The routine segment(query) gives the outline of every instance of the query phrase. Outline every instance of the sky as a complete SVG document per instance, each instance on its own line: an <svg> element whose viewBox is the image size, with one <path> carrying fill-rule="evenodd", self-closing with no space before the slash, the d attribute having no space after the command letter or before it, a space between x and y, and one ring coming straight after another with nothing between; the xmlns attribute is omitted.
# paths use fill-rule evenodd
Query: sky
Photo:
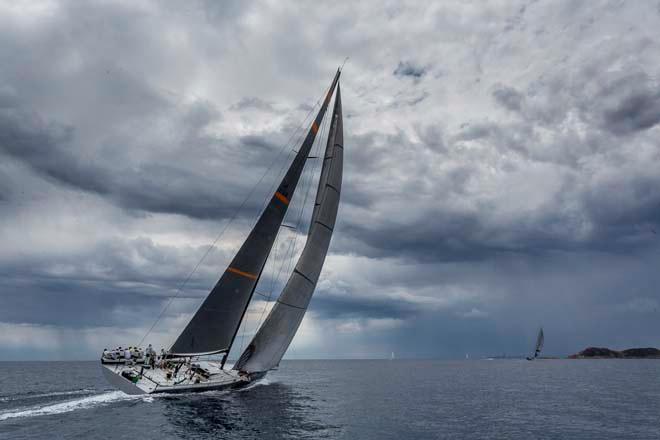
<svg viewBox="0 0 660 440"><path fill-rule="evenodd" d="M164 1L16 1L0 3L0 360L97 359L103 347L137 344L162 313L147 340L158 347L171 345L240 246L315 106L323 96L337 67L348 57L341 79L344 125L345 171L338 222L329 254L308 313L286 357L293 358L403 358L470 358L531 353L539 325L545 329L547 355L568 355L589 346L625 347L660 346L660 83L660 2L581 1L334 2ZM274 299L305 236L283 229L258 289ZM251 305L232 353L245 346L271 304L259 295ZM294 199L286 221L304 224L307 205ZM304 184L313 185L315 162L311 158ZM180 293L176 290L208 252Z"/></svg>

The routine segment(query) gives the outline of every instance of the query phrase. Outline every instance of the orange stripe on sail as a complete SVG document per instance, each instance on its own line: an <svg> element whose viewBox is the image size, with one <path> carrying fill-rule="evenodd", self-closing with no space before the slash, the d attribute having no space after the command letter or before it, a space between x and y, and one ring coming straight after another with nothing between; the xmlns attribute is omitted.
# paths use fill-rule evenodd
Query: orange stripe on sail
<svg viewBox="0 0 660 440"><path fill-rule="evenodd" d="M312 125L312 132L313 130L314 134L317 134L318 130L319 130L319 126L317 124L315 120Z"/></svg>
<svg viewBox="0 0 660 440"><path fill-rule="evenodd" d="M284 195L279 192L276 192L275 195L275 197L287 205L289 204L289 199L287 199Z"/></svg>
<svg viewBox="0 0 660 440"><path fill-rule="evenodd" d="M243 276L250 279L255 280L258 278L256 275L246 272L230 267L226 270L235 274Z"/></svg>

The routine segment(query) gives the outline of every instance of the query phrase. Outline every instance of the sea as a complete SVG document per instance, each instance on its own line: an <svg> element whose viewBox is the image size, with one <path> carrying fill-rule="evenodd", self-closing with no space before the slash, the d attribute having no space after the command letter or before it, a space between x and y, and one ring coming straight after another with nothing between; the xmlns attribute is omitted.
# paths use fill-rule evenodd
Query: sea
<svg viewBox="0 0 660 440"><path fill-rule="evenodd" d="M182 439L636 439L660 439L660 360L475 360L453 361L415 360L284 360L279 369L241 390L154 396L130 396L113 389L103 380L98 362L0 362L0 439L103 439L107 440Z"/></svg>

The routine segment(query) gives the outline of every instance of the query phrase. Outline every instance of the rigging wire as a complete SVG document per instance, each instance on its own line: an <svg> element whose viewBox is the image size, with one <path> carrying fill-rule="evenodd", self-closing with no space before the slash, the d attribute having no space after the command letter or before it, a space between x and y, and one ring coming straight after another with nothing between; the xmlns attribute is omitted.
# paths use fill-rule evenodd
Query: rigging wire
<svg viewBox="0 0 660 440"><path fill-rule="evenodd" d="M295 258L298 238L300 234L299 229L311 190L314 185L318 171L324 160L319 160L313 164L310 170L306 191L296 222L296 229L290 243L289 250L287 257L283 260L276 278L273 279L271 290L262 310L260 317L255 328L255 334L262 323L268 303L275 289L275 284L282 273L290 273ZM322 145L326 135L326 128L329 132L329 124L328 120L332 120L332 116L327 116L322 121L320 133L314 154L319 158L323 159ZM287 270L283 272L285 263L287 266Z"/></svg>
<svg viewBox="0 0 660 440"><path fill-rule="evenodd" d="M301 204L295 223L294 235L291 239L292 243L290 243L291 255L287 254L287 258L282 262L289 262L289 270L295 254L295 243L299 235L300 227L305 207L307 206L307 200L312 187L312 181L313 181L318 169L319 162L315 162L310 169L310 173L308 173L308 183L303 201ZM325 135L326 123L327 119L325 117L322 122L319 139L315 147L315 155L320 156L320 151ZM283 269L283 267L279 270Z"/></svg>
<svg viewBox="0 0 660 440"><path fill-rule="evenodd" d="M270 194L276 189L280 181L284 176L289 164L289 161L284 161L277 176L266 195L266 197L262 206L262 212L268 204L270 198ZM302 131L296 130L299 134L296 140L297 141L292 144L298 146L302 144L303 138L307 133L306 129ZM325 97L329 91L331 86L327 86L324 90L322 97L317 100L314 107L315 109L317 105L320 108L322 101ZM296 153L295 149L291 149L287 154L287 159L292 153ZM325 115L324 116L322 123L326 120ZM319 139L318 135L315 140Z"/></svg>
<svg viewBox="0 0 660 440"><path fill-rule="evenodd" d="M313 184L320 178L325 156L325 150L322 145L325 138L326 127L328 130L328 136L331 129L333 120L332 116L329 116L322 121L321 134L317 145L316 156L322 159L313 165L313 170L310 175L310 181L298 216L297 225L299 225L302 219L305 206L307 205L307 199L311 192L312 187L319 187ZM284 273L292 273L292 266L296 260L295 257L297 254L297 243L300 233L295 233L290 248L291 252L287 259L284 260L280 269L280 274L284 265L288 261L287 269ZM255 330L255 335L262 324L267 304L265 303L260 317ZM311 202L312 206L311 215L313 215L315 206L316 197L314 195ZM307 224L305 230L309 231L310 226ZM308 232L305 236L305 242L309 237ZM314 177L319 169L317 180ZM313 220L310 215L310 225ZM287 285L283 284L283 289Z"/></svg>
<svg viewBox="0 0 660 440"><path fill-rule="evenodd" d="M277 260L280 255L280 246L276 246L272 257L267 260L273 275L270 281L270 288L267 295L259 292L254 291L260 296L264 298L264 304L258 321L254 331L255 334L261 324L265 311L278 283L283 270L284 266L289 262L289 268L295 256L295 243L299 234L293 232L294 236L289 239L289 245L284 254L284 258L281 263L276 275L275 265ZM318 162L316 162L310 167L306 166L303 174L301 178L301 187L305 189L305 195L296 219L294 223L295 227L294 231L299 230L299 226L303 216L304 209L307 204L307 200L318 168ZM314 147L309 151L313 155L319 157L322 143L325 136L326 121L328 117L324 115L319 133L315 140ZM246 335L248 331L248 321L242 322L242 330L239 345L239 350L242 353ZM285 219L288 218L290 213L296 212L293 210L289 210ZM278 231L278 237L281 230L281 227ZM282 245L282 240L277 244Z"/></svg>
<svg viewBox="0 0 660 440"><path fill-rule="evenodd" d="M202 263L214 248L216 244L236 218L259 185L269 173L286 148L290 145L295 135L304 127L306 122L316 109L320 101L320 99L310 110L302 122L279 151L276 156L259 179L250 190L248 194L228 221L212 243L182 283L178 287L174 295L171 296L165 306L149 329L142 338L138 346L141 346L145 340L153 330L157 324L162 318L172 303L180 294L185 286L192 277Z"/></svg>
<svg viewBox="0 0 660 440"><path fill-rule="evenodd" d="M282 164L271 186L267 192L260 212L263 212L269 202L271 195L276 189L280 181L284 176L290 164L290 160L285 160ZM324 115L321 124L321 136L316 136L314 144L310 150L310 154L318 156L318 150L320 143L323 138L323 133L325 125L326 115ZM247 331L247 318L241 324L242 330L239 345L239 349L242 353L245 336ZM273 265L277 259L279 252L278 246L275 246L272 258L268 258L266 264L270 263L271 271L275 272ZM271 287L267 296L261 293L256 291L257 285L254 292L266 299L266 303L269 302L274 290L275 279L271 279ZM293 144L297 146L302 144L303 138L307 135L308 131L304 130L296 130L300 133ZM317 100L314 109L318 106L320 109L322 101L329 91L331 86L327 86L324 90L322 97ZM305 187L304 182L306 174L304 173L310 168L305 166L301 180L301 187ZM278 228L275 240L276 244L280 236L280 232L282 228ZM287 159L293 153L298 153L292 148L287 154ZM288 210L283 220L285 221L293 210ZM285 258L289 258L288 256L289 250L285 251ZM277 278L279 281L279 272ZM261 316L264 315L262 310ZM315 147L317 149L312 151Z"/></svg>
<svg viewBox="0 0 660 440"><path fill-rule="evenodd" d="M261 212L265 209L270 199L270 195L274 191L286 172L290 161L284 161L271 186L263 202ZM321 122L321 135L315 137L314 146L310 150L310 154L318 157L318 150L320 143L324 136L323 133L327 118L325 114ZM268 292L268 295L258 292L255 287L254 293L266 298L266 303L269 302L273 292L275 283L279 278L280 269L277 279L271 278L271 287ZM275 246L273 253L267 260L266 264L269 264L272 271L275 272L274 264L280 252L279 246ZM242 329L239 345L239 350L242 352L245 335L247 331L247 318L245 322L241 323ZM322 101L329 92L331 85L324 89L323 96L316 101L314 108L322 106ZM302 145L303 137L307 135L308 131L300 131L296 141L292 145ZM275 241L278 245L282 243L281 239L278 244L281 228L278 228ZM287 154L287 159L293 153L298 153L292 148ZM301 178L301 186L304 187L304 183L305 173ZM288 210L284 220L287 219L292 210ZM285 253L285 258L288 258L289 249ZM310 169L305 166L304 172ZM264 315L262 310L261 316Z"/></svg>

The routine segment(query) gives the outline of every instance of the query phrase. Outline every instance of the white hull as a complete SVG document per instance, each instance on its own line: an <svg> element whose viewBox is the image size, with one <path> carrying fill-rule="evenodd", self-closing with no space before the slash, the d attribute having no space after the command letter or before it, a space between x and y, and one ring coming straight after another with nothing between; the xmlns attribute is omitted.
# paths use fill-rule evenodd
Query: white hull
<svg viewBox="0 0 660 440"><path fill-rule="evenodd" d="M189 377L182 368L177 377L168 377L168 373L173 371L159 368L151 369L146 368L142 369L140 365L129 366L123 365L112 365L102 364L101 368L105 378L114 387L128 394L137 395L143 394L197 392L239 387L246 385L252 380L247 376L240 376L236 370L222 370L218 362L203 362L204 368L212 374L207 378L202 378L198 376ZM123 376L122 373L132 374L136 379L131 380Z"/></svg>

